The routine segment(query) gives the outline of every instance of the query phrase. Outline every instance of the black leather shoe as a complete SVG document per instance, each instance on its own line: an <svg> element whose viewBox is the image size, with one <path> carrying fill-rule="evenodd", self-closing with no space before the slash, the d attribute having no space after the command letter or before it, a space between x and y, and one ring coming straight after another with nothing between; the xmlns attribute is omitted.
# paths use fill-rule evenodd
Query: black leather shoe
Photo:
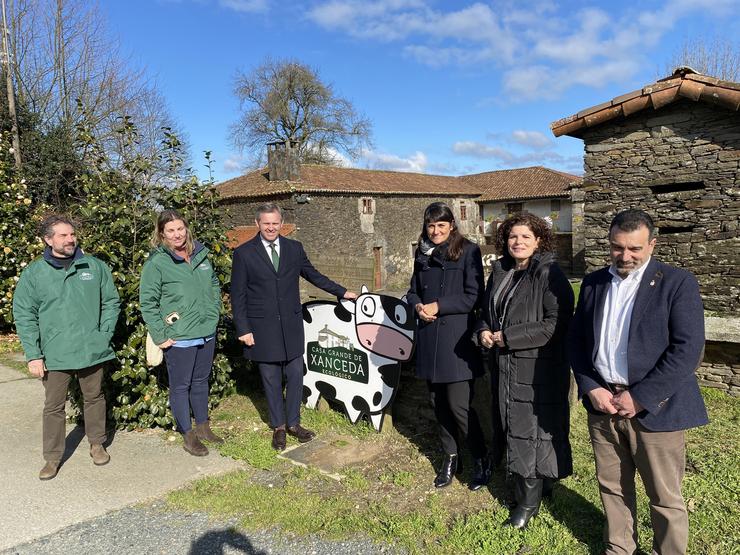
<svg viewBox="0 0 740 555"><path fill-rule="evenodd" d="M473 475L468 487L472 491L477 491L489 483L491 478L491 460L487 457L473 460Z"/></svg>
<svg viewBox="0 0 740 555"><path fill-rule="evenodd" d="M529 507L518 505L513 509L511 510L509 518L504 522L504 526L511 527L518 529L522 529L526 528L531 518L538 514L539 507Z"/></svg>
<svg viewBox="0 0 740 555"><path fill-rule="evenodd" d="M286 430L283 428L276 428L273 433L272 444L273 449L279 451L283 451L286 447Z"/></svg>
<svg viewBox="0 0 740 555"><path fill-rule="evenodd" d="M439 488L446 487L452 483L453 477L457 470L459 458L457 454L446 454L443 459L441 467L437 475L434 480L434 487Z"/></svg>
<svg viewBox="0 0 740 555"><path fill-rule="evenodd" d="M305 443L310 441L314 438L316 434L312 431L304 428L299 424L287 428L287 433L292 436L296 438L300 443Z"/></svg>

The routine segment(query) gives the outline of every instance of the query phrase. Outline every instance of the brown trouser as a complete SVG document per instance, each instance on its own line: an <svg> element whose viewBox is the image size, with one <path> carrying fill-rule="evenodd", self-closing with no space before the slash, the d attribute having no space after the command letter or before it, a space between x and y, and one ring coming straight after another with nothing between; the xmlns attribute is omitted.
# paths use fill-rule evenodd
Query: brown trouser
<svg viewBox="0 0 740 555"><path fill-rule="evenodd" d="M607 554L634 554L637 550L637 535L635 471L639 472L649 498L653 533L653 554L671 555L686 554L688 539L688 516L681 493L681 486L685 465L684 431L664 432L651 432L642 426L636 418L629 419L614 415L598 415L588 414L588 426L595 457L597 478L606 518L604 537Z"/></svg>
<svg viewBox="0 0 740 555"><path fill-rule="evenodd" d="M60 461L64 452L66 433L66 422L65 405L69 383L73 375L77 376L84 401L83 411L86 435L90 444L103 444L106 439L106 409L105 398L101 388L103 375L103 366L99 365L79 370L65 371L47 371L42 381L45 389L45 400L43 412L43 456L46 461Z"/></svg>

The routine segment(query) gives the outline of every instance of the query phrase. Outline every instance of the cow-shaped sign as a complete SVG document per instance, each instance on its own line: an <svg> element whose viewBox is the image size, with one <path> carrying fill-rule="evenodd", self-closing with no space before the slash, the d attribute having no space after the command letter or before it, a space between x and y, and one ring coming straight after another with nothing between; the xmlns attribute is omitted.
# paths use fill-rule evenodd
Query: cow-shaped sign
<svg viewBox="0 0 740 555"><path fill-rule="evenodd" d="M386 295L371 294L364 285L356 301L343 300L339 303L324 301L309 302L303 305L303 313L306 348L304 356L304 399L308 407L315 408L321 397L341 403L352 424L356 423L363 414L367 416L375 429L381 431L384 411L393 401L400 377L400 362L408 360L412 356L416 327L412 310L405 300Z"/></svg>

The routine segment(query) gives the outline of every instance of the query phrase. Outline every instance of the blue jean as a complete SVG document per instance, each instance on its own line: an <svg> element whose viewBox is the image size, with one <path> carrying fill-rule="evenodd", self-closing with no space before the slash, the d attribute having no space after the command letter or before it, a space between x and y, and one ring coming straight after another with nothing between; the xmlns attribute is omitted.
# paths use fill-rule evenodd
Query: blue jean
<svg viewBox="0 0 740 555"><path fill-rule="evenodd" d="M216 339L207 342L203 345L181 348L169 347L164 352L169 378L169 394L170 406L177 425L177 430L184 434L192 428L191 419L191 408L196 424L202 424L208 420L209 378L213 361Z"/></svg>

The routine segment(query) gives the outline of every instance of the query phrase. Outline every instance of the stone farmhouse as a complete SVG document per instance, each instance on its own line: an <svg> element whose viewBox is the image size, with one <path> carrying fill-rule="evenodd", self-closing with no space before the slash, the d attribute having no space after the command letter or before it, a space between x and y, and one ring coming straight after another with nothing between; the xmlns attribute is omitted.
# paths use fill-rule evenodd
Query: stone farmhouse
<svg viewBox="0 0 740 555"><path fill-rule="evenodd" d="M572 233L574 217L577 222L582 212L582 203L574 203L572 199L573 190L580 190L581 177L539 166L525 168L495 171L463 176L459 178L482 193L476 200L480 208L483 235L486 243L494 243L496 227L511 214L526 212L551 220L558 244L559 263L567 273L581 275L583 271L583 251L582 238L576 238Z"/></svg>
<svg viewBox="0 0 740 555"><path fill-rule="evenodd" d="M313 263L323 272L344 285L357 290L364 284L373 290L381 289L403 291L407 288L413 265L413 255L421 229L424 208L431 202L444 201L451 206L462 233L485 248L487 228L483 225L482 211L493 220L503 220L508 213L501 212L499 205L509 199L509 209L529 210L541 215L557 215L555 220L568 230L571 211L568 187L579 177L540 168L500 171L509 177L511 191L528 191L524 194L503 192L502 180L491 177L495 172L459 177L305 164L299 164L290 145L281 142L268 145L268 167L224 182L217 186L222 204L226 209L234 247L258 233L254 223L255 208L265 202L277 202L285 212L284 234L301 241ZM321 297L323 293L303 282L305 297ZM556 182L554 186L545 185L548 178ZM570 248L570 233L566 242Z"/></svg>

